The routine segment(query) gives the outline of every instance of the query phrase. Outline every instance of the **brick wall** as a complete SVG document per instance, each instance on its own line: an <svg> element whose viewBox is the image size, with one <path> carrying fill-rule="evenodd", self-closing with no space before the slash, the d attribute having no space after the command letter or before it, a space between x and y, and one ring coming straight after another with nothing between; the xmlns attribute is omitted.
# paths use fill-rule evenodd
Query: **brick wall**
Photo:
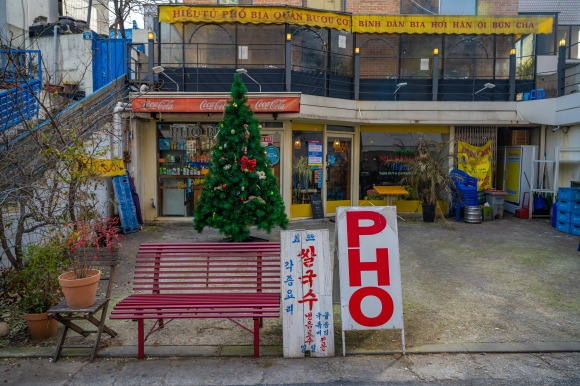
<svg viewBox="0 0 580 386"><path fill-rule="evenodd" d="M518 14L518 5L519 1L515 0L478 0L478 15L483 16L513 16Z"/></svg>
<svg viewBox="0 0 580 386"><path fill-rule="evenodd" d="M354 14L379 14L396 15L400 14L400 0L347 0L347 7L346 12L350 12ZM510 16L518 14L518 0L478 0L478 15L485 16L491 15L496 16ZM270 0L253 0L252 4L257 6L262 5L277 5L281 6L286 5L302 7L302 0L288 0L284 1ZM217 0L183 0L183 4L208 5L213 5L217 4ZM244 4L244 1L239 2Z"/></svg>
<svg viewBox="0 0 580 386"><path fill-rule="evenodd" d="M400 0L347 0L347 7L346 11L355 14L377 14L398 15L400 12Z"/></svg>

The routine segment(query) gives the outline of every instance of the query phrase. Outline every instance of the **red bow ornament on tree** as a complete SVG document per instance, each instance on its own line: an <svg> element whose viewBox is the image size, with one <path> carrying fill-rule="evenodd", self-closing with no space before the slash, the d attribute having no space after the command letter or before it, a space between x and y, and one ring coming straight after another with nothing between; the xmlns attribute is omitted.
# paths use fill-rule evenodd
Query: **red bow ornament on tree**
<svg viewBox="0 0 580 386"><path fill-rule="evenodd" d="M255 159L251 160L249 159L245 156L244 155L241 159L241 170L244 171L248 171L252 172L256 170L255 169L257 161Z"/></svg>

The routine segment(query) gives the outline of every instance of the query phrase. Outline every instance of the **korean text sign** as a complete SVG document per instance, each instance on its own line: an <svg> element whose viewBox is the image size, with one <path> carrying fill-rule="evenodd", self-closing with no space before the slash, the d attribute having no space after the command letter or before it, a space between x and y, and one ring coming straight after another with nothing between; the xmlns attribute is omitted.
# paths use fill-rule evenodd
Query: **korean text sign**
<svg viewBox="0 0 580 386"><path fill-rule="evenodd" d="M338 250L342 327L343 331L350 330L381 329L403 329L402 290L401 285L396 208L391 206L383 207L337 207L336 226L336 243Z"/></svg>
<svg viewBox="0 0 580 386"><path fill-rule="evenodd" d="M328 230L303 230L281 231L281 258L283 345L284 357L304 357L308 352L311 357L334 356L334 337L332 291L332 272L330 255Z"/></svg>

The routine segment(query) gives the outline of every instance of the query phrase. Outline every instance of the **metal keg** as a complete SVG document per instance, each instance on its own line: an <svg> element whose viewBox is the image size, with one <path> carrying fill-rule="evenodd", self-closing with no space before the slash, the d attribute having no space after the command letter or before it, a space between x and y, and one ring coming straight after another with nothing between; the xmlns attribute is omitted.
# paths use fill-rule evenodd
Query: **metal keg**
<svg viewBox="0 0 580 386"><path fill-rule="evenodd" d="M481 223L482 219L482 210L480 206L466 206L465 209L464 213L464 218L466 223Z"/></svg>

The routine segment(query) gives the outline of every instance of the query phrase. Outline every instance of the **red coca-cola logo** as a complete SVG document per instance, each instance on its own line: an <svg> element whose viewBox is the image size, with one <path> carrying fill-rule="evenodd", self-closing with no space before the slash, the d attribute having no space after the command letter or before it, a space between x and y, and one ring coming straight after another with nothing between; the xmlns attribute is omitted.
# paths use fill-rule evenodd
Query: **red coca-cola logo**
<svg viewBox="0 0 580 386"><path fill-rule="evenodd" d="M202 101L201 102L199 106L200 110L205 111L223 111L225 107L227 100L223 99L209 100L206 99Z"/></svg>
<svg viewBox="0 0 580 386"><path fill-rule="evenodd" d="M146 100L143 106L143 108L160 111L172 111L174 108L174 100L170 99L165 99L158 101Z"/></svg>
<svg viewBox="0 0 580 386"><path fill-rule="evenodd" d="M285 100L283 99L276 99L269 101L264 101L260 99L260 100L256 101L255 105L255 109L257 110L268 111L284 111L285 109Z"/></svg>

